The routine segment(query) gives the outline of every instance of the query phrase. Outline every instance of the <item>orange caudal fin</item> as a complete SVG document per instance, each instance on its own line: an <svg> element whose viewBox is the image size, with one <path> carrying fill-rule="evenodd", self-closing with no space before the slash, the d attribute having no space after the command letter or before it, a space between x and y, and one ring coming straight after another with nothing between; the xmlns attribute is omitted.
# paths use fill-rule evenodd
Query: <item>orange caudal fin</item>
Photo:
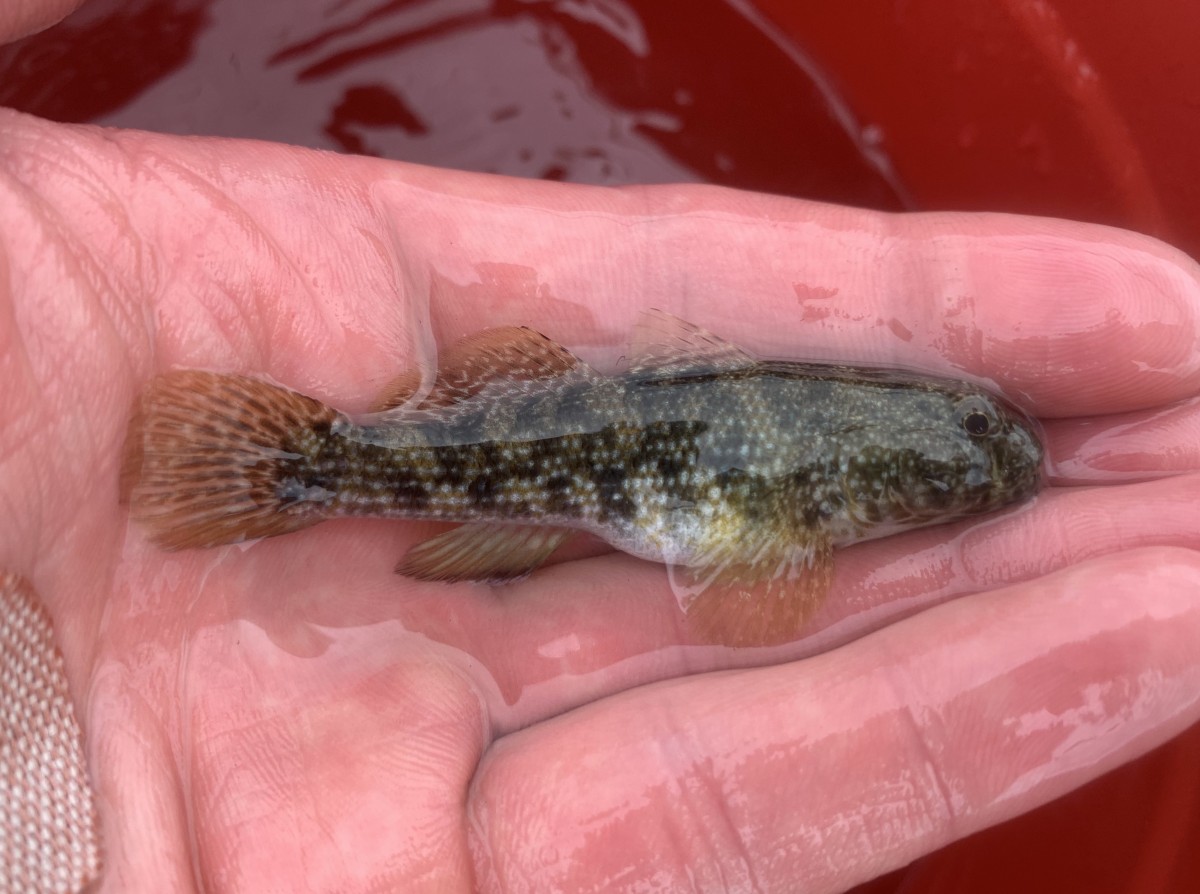
<svg viewBox="0 0 1200 894"><path fill-rule="evenodd" d="M272 384L241 376L187 370L168 373L153 379L134 407L127 435L121 479L122 500L130 505L131 517L145 529L151 541L166 549L207 547L290 532L323 520L320 502L287 495L286 475L295 476L298 466L323 441L338 413L320 402Z"/></svg>

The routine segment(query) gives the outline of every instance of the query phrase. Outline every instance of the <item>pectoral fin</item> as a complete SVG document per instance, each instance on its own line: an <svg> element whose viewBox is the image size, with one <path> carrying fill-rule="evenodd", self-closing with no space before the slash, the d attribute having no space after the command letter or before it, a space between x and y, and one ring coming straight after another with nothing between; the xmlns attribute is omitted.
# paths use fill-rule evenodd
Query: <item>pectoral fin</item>
<svg viewBox="0 0 1200 894"><path fill-rule="evenodd" d="M814 536L800 543L776 543L766 538L747 554L744 544L738 545L736 557L732 555L734 548L718 549L696 559L690 566L672 568L672 580L683 599L688 626L702 641L736 647L772 646L792 641L827 594L832 576L832 545L827 537Z"/></svg>
<svg viewBox="0 0 1200 894"><path fill-rule="evenodd" d="M441 534L412 547L396 569L397 573L420 580L450 582L469 580L498 583L512 581L526 576L538 567L574 532L565 528L487 523L469 523Z"/></svg>

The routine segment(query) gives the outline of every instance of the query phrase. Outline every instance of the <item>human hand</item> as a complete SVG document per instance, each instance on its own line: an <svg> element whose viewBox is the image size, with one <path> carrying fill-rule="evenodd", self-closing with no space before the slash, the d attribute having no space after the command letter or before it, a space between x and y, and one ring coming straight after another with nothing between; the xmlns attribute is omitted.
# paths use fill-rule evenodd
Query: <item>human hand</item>
<svg viewBox="0 0 1200 894"><path fill-rule="evenodd" d="M982 827L1034 807L1164 740L1198 717L1196 420L1198 277L1192 262L1146 238L1078 224L987 215L892 216L700 187L603 190L464 175L275 146L62 127L7 113L0 117L0 366L0 494L14 522L0 535L0 566L33 580L55 621L99 794L110 890L630 890L651 882L670 888L838 891ZM662 568L591 546L506 589L415 584L391 573L396 559L432 526L345 520L242 548L164 554L147 543L117 504L117 476L128 408L151 375L178 365L263 374L350 411L364 408L388 379L458 336L490 326L527 323L600 364L615 361L639 311L653 305L702 325L764 356L890 362L992 379L1045 418L1054 487L1026 510L981 522L915 532L843 551L830 598L801 642L773 650L733 651L692 645Z"/></svg>
<svg viewBox="0 0 1200 894"><path fill-rule="evenodd" d="M0 44L6 43L39 31L59 21L82 4L84 0L9 0L0 6Z"/></svg>

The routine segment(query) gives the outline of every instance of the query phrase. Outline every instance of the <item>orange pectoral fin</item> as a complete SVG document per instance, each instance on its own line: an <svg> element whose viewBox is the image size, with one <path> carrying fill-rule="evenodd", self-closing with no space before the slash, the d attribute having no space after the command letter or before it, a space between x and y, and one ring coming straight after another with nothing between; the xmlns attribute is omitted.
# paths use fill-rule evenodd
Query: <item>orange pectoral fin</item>
<svg viewBox="0 0 1200 894"><path fill-rule="evenodd" d="M703 642L743 648L779 645L794 640L828 593L832 576L832 546L827 538L819 538L802 545L789 545L782 550L759 555L754 562L715 562L672 569L673 581L682 592L688 628Z"/></svg>

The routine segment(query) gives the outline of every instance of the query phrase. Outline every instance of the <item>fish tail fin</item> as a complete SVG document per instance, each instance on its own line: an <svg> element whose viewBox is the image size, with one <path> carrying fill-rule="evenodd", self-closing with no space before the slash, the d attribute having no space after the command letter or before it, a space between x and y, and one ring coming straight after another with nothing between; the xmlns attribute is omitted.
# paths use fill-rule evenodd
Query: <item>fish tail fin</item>
<svg viewBox="0 0 1200 894"><path fill-rule="evenodd" d="M135 406L128 429L121 478L122 501L130 505L131 517L147 531L149 539L165 549L208 547L290 532L315 524L326 517L320 501L295 496L297 481L326 438L338 413L320 402L272 384L241 376L187 370L171 372L154 378Z"/></svg>

